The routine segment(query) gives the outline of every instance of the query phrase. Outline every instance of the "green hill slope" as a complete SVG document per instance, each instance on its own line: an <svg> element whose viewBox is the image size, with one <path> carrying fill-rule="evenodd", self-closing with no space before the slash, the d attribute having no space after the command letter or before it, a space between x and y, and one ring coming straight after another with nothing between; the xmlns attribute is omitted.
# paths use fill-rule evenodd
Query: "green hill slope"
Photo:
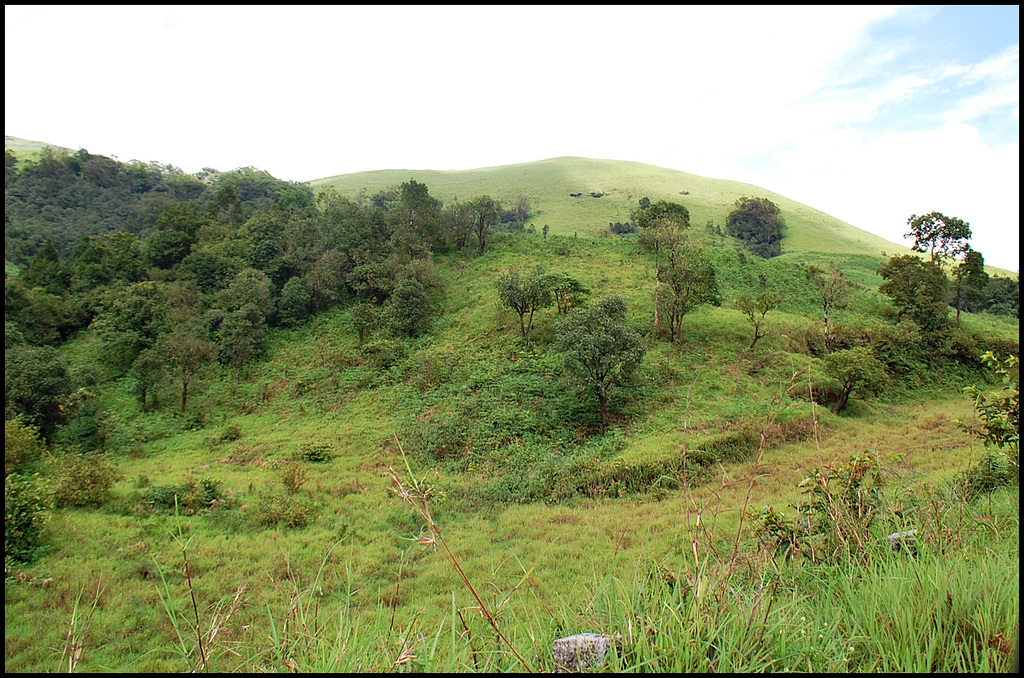
<svg viewBox="0 0 1024 678"><path fill-rule="evenodd" d="M538 212L531 221L539 229L546 223L553 234L599 236L608 232L608 222L627 221L640 198L679 202L689 209L695 233L709 221L723 226L737 199L744 196L766 197L780 206L788 227L783 242L783 254L816 252L868 255L882 260L894 254L909 253L910 249L864 231L824 213L768 190L740 182L710 178L635 162L566 157L528 163L468 170L383 170L328 177L310 182L315 191L332 187L341 194L354 198L362 192L369 195L413 178L429 186L432 195L446 202L486 193L508 200L524 194ZM604 194L597 199L590 194Z"/></svg>

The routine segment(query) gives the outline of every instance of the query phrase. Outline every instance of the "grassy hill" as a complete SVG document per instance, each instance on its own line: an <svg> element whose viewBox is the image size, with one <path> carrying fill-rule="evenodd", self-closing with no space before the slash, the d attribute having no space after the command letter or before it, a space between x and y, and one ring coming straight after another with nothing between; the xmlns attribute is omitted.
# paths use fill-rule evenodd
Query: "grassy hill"
<svg viewBox="0 0 1024 678"><path fill-rule="evenodd" d="M268 354L236 385L228 368L217 365L191 392L188 412L177 411L174 386L165 387L154 410L142 412L129 378L95 379L93 390L108 459L120 475L110 497L97 506L53 510L41 559L13 567L5 591L6 670L523 670L552 670L551 640L578 632L622 634L624 645L612 668L669 671L1006 670L1019 616L1019 494L1013 486L969 503L957 498L958 476L984 455L984 447L956 423L973 419L972 402L960 389L988 378L970 354L1020 341L1016 319L965 313L955 349L964 355L932 369L923 355L879 394L857 399L840 417L805 394L826 382L822 359L811 348L820 311L802 267L834 259L858 286L850 306L835 314L853 339L905 351L875 271L883 257L905 250L768 191L635 163L565 158L461 172L380 171L313 181L353 197L416 178L442 200L526 195L538 210L534 233L496 234L484 255L453 253L435 258L445 289L441 309L417 339L378 335L361 344L351 327L352 303L335 307L296 329L272 329ZM518 337L518 318L497 304L495 281L502 271L537 266L574 275L592 290L592 299L621 294L647 350L638 384L613 399L610 433L600 435L592 403L564 382L554 340L559 316L553 307L540 313L530 342ZM687 314L681 342L671 343L651 333L652 258L631 239L607 235L608 221L624 221L643 196L683 202L716 268L724 304ZM799 482L830 472L835 497L872 497L868 502L835 499L835 531L806 540L840 552L787 557L758 526L770 505L791 515L809 495ZM708 219L719 223L742 195L766 196L781 206L788 225L782 256L763 261L702 230ZM750 350L751 327L733 302L757 287L759 274L786 297L768 317L768 335ZM101 362L100 340L88 331L62 349L73 372L86 374ZM923 534L917 561L891 552L885 534L912 526ZM851 455L879 464L849 494Z"/></svg>
<svg viewBox="0 0 1024 678"><path fill-rule="evenodd" d="M524 194L539 211L531 221L537 229L548 223L553 234L597 237L606 234L608 222L627 221L641 197L678 202L689 208L692 226L699 231L709 220L723 226L737 199L744 196L766 197L780 206L788 227L783 244L784 253L791 254L818 252L870 255L880 259L909 252L909 248L889 242L819 211L762 188L739 182L709 178L635 162L566 157L527 163L469 170L384 170L329 177L310 182L315 190L333 186L340 194L355 197L363 190L369 195L413 178L429 186L432 195L447 202L490 192L494 197L509 200Z"/></svg>

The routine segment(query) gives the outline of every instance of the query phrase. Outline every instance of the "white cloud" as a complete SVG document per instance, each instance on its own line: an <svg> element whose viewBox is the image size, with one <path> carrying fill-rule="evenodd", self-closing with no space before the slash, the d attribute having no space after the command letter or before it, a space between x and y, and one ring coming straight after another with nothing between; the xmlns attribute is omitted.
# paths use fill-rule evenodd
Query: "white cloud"
<svg viewBox="0 0 1024 678"><path fill-rule="evenodd" d="M952 120L939 129L891 134L867 141L864 134L852 127L822 133L808 139L783 159L778 172L747 179L896 242L901 242L910 215L937 211L969 221L975 234L971 244L985 255L987 263L1013 270L1018 268L1019 230L1019 143L990 147L982 142L977 128Z"/></svg>
<svg viewBox="0 0 1024 678"><path fill-rule="evenodd" d="M694 173L757 183L891 238L899 238L910 212L940 210L937 198L969 201L947 209L981 227L985 205L1003 205L1003 222L1016 220L1016 143L982 142L948 121L982 125L993 112L1019 120L1019 50L1015 44L977 63L933 61L911 67L921 29L941 8L847 7L683 7L659 6L454 6L230 7L5 7L5 133L108 154L178 164L188 171L254 165L296 181L374 168L464 169L570 155L636 160ZM872 29L884 22L906 32L880 42ZM872 196L871 210L855 211L868 202L850 197Z"/></svg>

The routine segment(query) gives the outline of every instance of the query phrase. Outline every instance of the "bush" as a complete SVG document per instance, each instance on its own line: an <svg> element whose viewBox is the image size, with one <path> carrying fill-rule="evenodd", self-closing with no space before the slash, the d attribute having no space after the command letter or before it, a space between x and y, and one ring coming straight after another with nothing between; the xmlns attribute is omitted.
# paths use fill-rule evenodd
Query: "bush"
<svg viewBox="0 0 1024 678"><path fill-rule="evenodd" d="M333 457L333 448L330 444L316 443L308 443L301 446L299 452L301 458L307 462L320 463L324 463L330 461Z"/></svg>
<svg viewBox="0 0 1024 678"><path fill-rule="evenodd" d="M957 492L962 494L965 501L971 501L979 497L990 493L1000 488L1019 484L1019 466L1015 464L1006 456L988 450L975 466L955 476L952 482Z"/></svg>
<svg viewBox="0 0 1024 678"><path fill-rule="evenodd" d="M192 515L210 509L214 502L222 499L221 481L210 478L204 478L198 481L190 477L182 485L150 486L142 495L142 502L156 511L172 511L177 510L186 515Z"/></svg>
<svg viewBox="0 0 1024 678"><path fill-rule="evenodd" d="M298 463L294 462L289 462L282 465L280 472L281 480L289 495L295 495L306 481L306 469Z"/></svg>
<svg viewBox="0 0 1024 678"><path fill-rule="evenodd" d="M52 507L52 495L47 486L38 476L28 477L13 473L5 477L5 573L9 571L11 562L27 562L31 559L40 545L43 526L47 517L47 511Z"/></svg>
<svg viewBox="0 0 1024 678"><path fill-rule="evenodd" d="M17 419L10 419L5 421L5 476L22 470L27 466L41 458L45 449L39 437L38 428Z"/></svg>
<svg viewBox="0 0 1024 678"><path fill-rule="evenodd" d="M408 347L403 343L398 341L384 340L379 340L364 344L361 349L363 354L367 356L373 363L376 369L381 370L386 369L404 360L408 354Z"/></svg>
<svg viewBox="0 0 1024 678"><path fill-rule="evenodd" d="M318 511L318 507L314 502L296 497L286 497L268 493L258 495L256 504L252 514L254 519L258 524L266 526L273 526L281 524L290 528L299 528L304 527L312 521Z"/></svg>
<svg viewBox="0 0 1024 678"><path fill-rule="evenodd" d="M234 424L229 424L221 435L214 436L213 441L214 444L220 444L237 441L242 437L241 428Z"/></svg>
<svg viewBox="0 0 1024 678"><path fill-rule="evenodd" d="M58 507L94 507L103 504L109 496L109 490L121 475L114 465L96 454L80 454L70 453L59 457L55 457L50 460L54 476L54 505Z"/></svg>

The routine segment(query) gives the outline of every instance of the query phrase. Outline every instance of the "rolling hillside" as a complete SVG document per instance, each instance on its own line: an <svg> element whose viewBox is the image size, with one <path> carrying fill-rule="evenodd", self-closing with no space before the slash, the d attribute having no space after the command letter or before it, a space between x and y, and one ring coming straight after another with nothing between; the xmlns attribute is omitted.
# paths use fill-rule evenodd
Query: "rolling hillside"
<svg viewBox="0 0 1024 678"><path fill-rule="evenodd" d="M528 163L469 170L383 170L328 177L310 182L315 191L331 186L342 195L355 198L362 191L369 195L413 178L429 186L432 195L446 202L486 193L507 200L524 194L539 211L532 221L538 230L547 223L553 234L597 237L606 234L608 222L627 221L641 197L678 202L689 208L693 228L697 233L709 220L723 226L737 199L744 196L766 197L780 206L788 227L783 243L784 255L815 252L868 255L882 260L895 254L909 253L910 249L861 230L824 213L775 193L749 184L709 178L635 162L563 157ZM592 193L603 194L600 198L591 197Z"/></svg>
<svg viewBox="0 0 1024 678"><path fill-rule="evenodd" d="M79 417L30 471L74 485L82 465L111 479L108 492L48 509L35 559L8 563L5 605L6 670L435 671L552 670L551 640L579 632L622 634L626 646L619 666L646 671L862 671L1001 670L1009 662L1003 647L1019 626L1019 501L1016 486L1001 488L982 509L963 500L951 483L988 449L958 424L975 416L963 386L991 383L978 357L983 349L1019 350L1019 322L1012 317L964 313L961 327L924 349L921 334L900 325L875 271L887 256L908 251L793 201L752 186L628 162L561 158L465 171L379 170L311 182L354 198L415 179L444 201L525 195L535 207L534 232L495 233L482 255L473 246L401 264L440 284L422 331L413 336L389 327L395 293L384 303L359 288L294 324L267 325L265 350L241 369L209 358L190 384L187 408L176 379L154 380L147 407L133 372L108 366L107 336L85 326L56 348L76 381ZM497 280L505 271L537 268L573 276L590 290L589 303L616 294L629 306L624 326L641 338L646 352L636 378L612 396L610 429L602 434L593 396L570 382L557 335L566 315L551 305L538 311L530 340L521 337L518 317L498 302ZM625 221L641 197L683 202L715 268L722 304L701 306L686 315L679 342L653 330L654 258L632 239L608 235L608 222ZM845 412L832 412L818 293L803 269L834 260L853 283L849 303L832 316L844 344L872 352L889 372L877 392L857 393ZM850 551L785 553L757 530L775 506L791 515L809 495L802 479L831 472L835 497L858 497L838 510L872 518L842 535ZM305 211L278 209L202 230L192 254L250 257L249 235L262 222L282 250L315 242L316 203ZM764 196L779 204L788 224L781 257L764 260L705 230L707 221L722 225L737 197ZM737 299L766 287L785 292L756 347ZM906 574L918 562L893 553L884 537L898 526L934 531L920 546L924 575ZM879 467L864 503L846 465L853 455ZM926 655L963 637L964 658ZM295 284L326 257L320 252L296 264ZM172 267L141 288L177 287ZM800 537L816 547L835 537L825 528ZM355 208L324 228L357 221L366 210ZM226 282L201 296L211 306L230 288ZM404 500L429 499L429 521ZM95 435L97 449L80 449L81 430ZM879 581L918 587L878 592ZM359 326L357 312L369 310L373 321ZM934 625L913 615L936 614ZM974 595L982 575L986 596Z"/></svg>

